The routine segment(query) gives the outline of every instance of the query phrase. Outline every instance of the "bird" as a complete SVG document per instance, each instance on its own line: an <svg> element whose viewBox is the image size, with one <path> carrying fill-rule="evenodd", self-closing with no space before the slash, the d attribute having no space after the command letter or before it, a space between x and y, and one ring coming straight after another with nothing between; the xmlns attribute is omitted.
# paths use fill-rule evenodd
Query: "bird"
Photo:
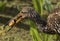
<svg viewBox="0 0 60 41"><path fill-rule="evenodd" d="M41 17L39 14L34 8L30 7L23 7L21 11L13 18L8 22L8 25L11 27L18 23L20 21L26 19L24 18L29 18L31 20L35 22L38 27L36 28L41 32L48 33L52 33L50 34L55 33L56 33L60 34L60 9L58 9L60 8L56 9L48 15L47 20L45 20L42 18Z"/></svg>

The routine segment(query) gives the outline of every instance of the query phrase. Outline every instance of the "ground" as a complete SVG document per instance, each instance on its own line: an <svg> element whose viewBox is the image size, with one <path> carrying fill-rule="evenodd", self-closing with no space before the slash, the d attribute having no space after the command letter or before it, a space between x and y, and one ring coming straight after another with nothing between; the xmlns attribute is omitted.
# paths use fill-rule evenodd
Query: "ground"
<svg viewBox="0 0 60 41"><path fill-rule="evenodd" d="M14 26L10 31L6 33L4 32L2 32L2 35L0 32L0 37L0 41L32 41L31 34L30 36L29 30L27 30L23 28L19 28ZM2 28L2 25L0 25L0 29ZM0 30L0 31L1 32L2 31L4 30ZM6 27L9 28L9 26Z"/></svg>

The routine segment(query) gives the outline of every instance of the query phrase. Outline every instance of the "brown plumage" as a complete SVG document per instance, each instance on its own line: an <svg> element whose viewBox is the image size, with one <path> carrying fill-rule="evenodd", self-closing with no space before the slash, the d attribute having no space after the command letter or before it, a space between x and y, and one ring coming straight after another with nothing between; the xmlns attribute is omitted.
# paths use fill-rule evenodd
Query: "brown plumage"
<svg viewBox="0 0 60 41"><path fill-rule="evenodd" d="M35 10L31 7L23 7L19 14L18 14L13 18L10 20L8 25L11 26L12 26L16 23L17 23L23 19L28 18L35 22L37 24L41 24L46 25L42 23L46 23Z"/></svg>
<svg viewBox="0 0 60 41"><path fill-rule="evenodd" d="M47 19L47 24L45 28L44 27L44 32L51 33L60 33L60 9L58 8L56 9L55 9L53 13L49 14L49 15Z"/></svg>
<svg viewBox="0 0 60 41"><path fill-rule="evenodd" d="M39 13L38 13L31 7L23 7L21 11L19 12L21 13L19 13L7 23L4 27L4 29L6 25L10 25L8 26L12 27L20 21L21 21L26 18L28 18L35 22L38 26L39 30L41 25L42 27L44 25L45 26L46 25L46 21L40 17Z"/></svg>

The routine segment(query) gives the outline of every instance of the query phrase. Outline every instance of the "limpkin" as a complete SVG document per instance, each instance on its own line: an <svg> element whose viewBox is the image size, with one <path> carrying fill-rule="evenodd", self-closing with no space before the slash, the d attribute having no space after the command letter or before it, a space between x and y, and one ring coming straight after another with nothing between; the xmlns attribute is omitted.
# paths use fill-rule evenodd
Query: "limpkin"
<svg viewBox="0 0 60 41"><path fill-rule="evenodd" d="M26 18L28 18L35 22L38 27L39 30L46 33L60 33L60 11L59 13L60 9L57 9L52 13L48 15L47 21L46 21L40 17L39 13L35 11L32 7L23 7L19 14L18 14L7 23L4 27L4 29L6 25L9 25L11 27L20 21Z"/></svg>

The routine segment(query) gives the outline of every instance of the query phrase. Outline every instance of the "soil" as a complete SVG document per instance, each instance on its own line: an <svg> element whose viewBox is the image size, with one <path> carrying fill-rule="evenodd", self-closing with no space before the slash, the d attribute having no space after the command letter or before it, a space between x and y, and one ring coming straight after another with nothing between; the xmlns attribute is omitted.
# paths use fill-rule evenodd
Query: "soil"
<svg viewBox="0 0 60 41"><path fill-rule="evenodd" d="M21 27L17 27L15 26L8 32L4 32L4 30L2 30L2 27L4 26L0 25L0 41L32 41L32 38L30 34L29 30L26 29L26 27L22 27L22 23L20 26ZM9 26L6 26L6 28L9 28ZM24 25L23 24L23 26L24 26Z"/></svg>

